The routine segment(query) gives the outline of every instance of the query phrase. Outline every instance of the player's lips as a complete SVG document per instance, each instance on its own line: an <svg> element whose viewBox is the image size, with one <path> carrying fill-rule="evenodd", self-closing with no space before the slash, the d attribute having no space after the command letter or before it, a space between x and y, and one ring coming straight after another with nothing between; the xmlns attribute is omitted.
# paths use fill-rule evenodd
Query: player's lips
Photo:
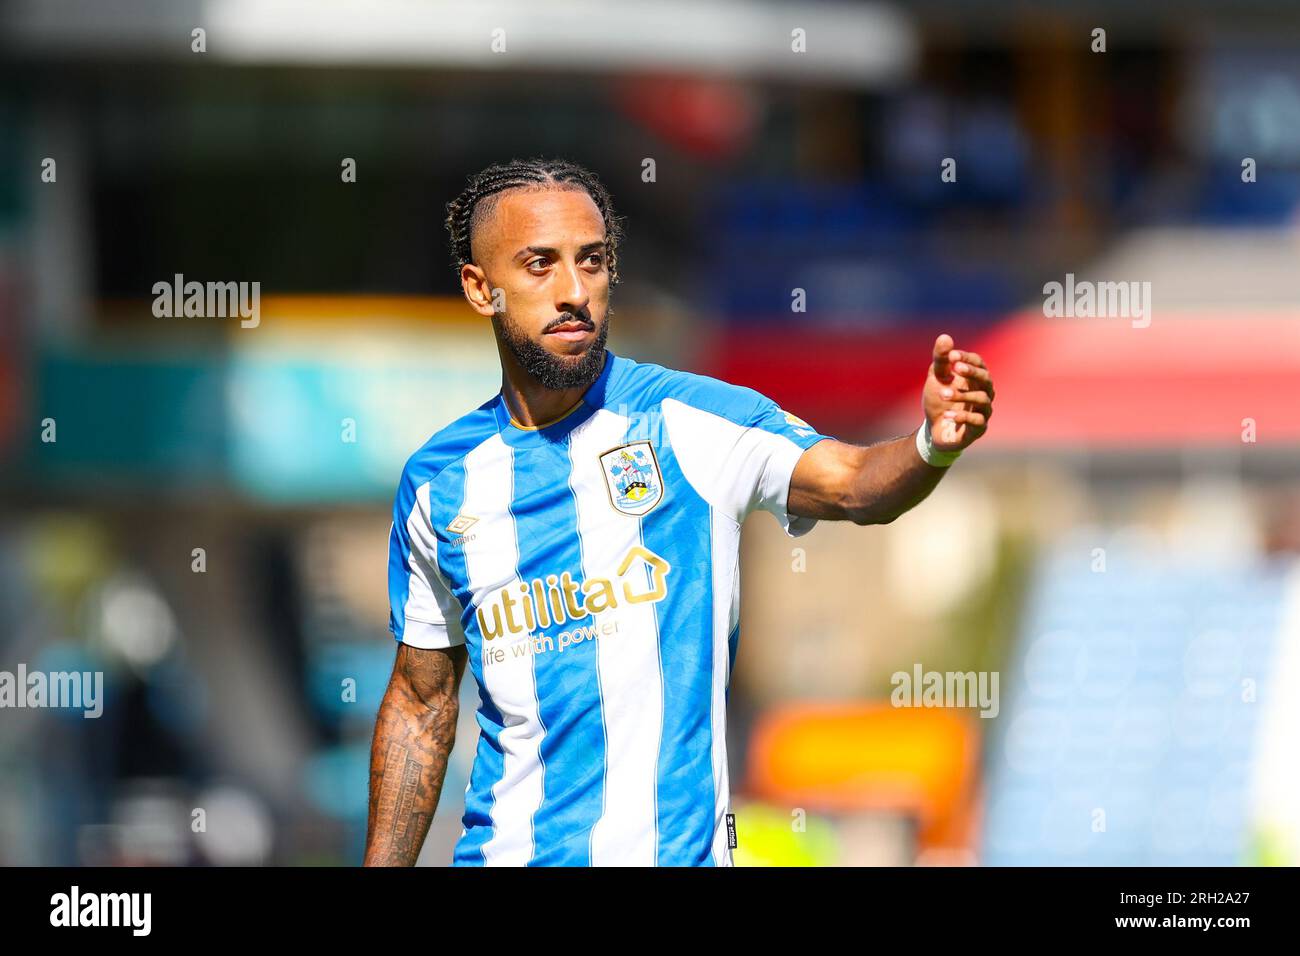
<svg viewBox="0 0 1300 956"><path fill-rule="evenodd" d="M594 331L594 326L590 323L579 321L563 322L549 330L546 334L555 336L566 341L580 341Z"/></svg>

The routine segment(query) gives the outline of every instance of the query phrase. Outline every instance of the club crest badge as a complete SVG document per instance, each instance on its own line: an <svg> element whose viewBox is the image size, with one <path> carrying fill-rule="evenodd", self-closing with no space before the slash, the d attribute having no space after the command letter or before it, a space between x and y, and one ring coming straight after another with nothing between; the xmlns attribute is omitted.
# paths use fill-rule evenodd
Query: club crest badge
<svg viewBox="0 0 1300 956"><path fill-rule="evenodd" d="M601 454L599 461L604 474L612 506L621 513L636 516L644 515L659 503L663 496L663 480L654 451L649 441L636 441Z"/></svg>

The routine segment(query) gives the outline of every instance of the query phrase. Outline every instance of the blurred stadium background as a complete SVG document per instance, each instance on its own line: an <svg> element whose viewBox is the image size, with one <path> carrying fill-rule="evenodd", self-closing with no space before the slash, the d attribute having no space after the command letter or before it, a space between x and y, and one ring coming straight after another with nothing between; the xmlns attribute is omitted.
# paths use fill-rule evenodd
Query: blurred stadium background
<svg viewBox="0 0 1300 956"><path fill-rule="evenodd" d="M103 670L106 704L98 721L60 710L0 710L0 864L357 864L365 836L368 742L395 648L386 627L385 553L392 493L406 455L433 431L499 387L491 334L461 302L448 265L442 208L475 169L513 156L560 155L595 169L629 221L611 343L615 351L752 385L835 437L866 442L915 428L925 357L939 330L983 354L995 371L1000 402L989 435L922 508L886 528L823 525L796 543L759 515L744 538L742 641L730 697L730 754L741 864L1300 864L1300 490L1300 218L1300 9L1289 3L758 3L476 4L219 0L0 0L0 668ZM262 322L152 316L152 285L180 273L189 279L262 282ZM1043 317L1043 284L1069 275L1152 284L1152 321ZM923 670L999 672L999 713L890 706L892 674ZM460 735L422 863L443 864L459 831L478 695L467 673ZM794 28L807 30L807 53L790 52ZM340 182L343 159L356 159L357 182ZM957 182L940 181L945 157L956 159ZM206 53L191 51L193 28L206 30ZM42 182L44 158L57 160L57 182Z"/></svg>

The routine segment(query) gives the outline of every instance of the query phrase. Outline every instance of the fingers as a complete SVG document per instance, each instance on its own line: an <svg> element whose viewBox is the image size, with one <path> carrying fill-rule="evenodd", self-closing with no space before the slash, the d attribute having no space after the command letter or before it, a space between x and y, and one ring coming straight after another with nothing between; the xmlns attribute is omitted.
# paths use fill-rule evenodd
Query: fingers
<svg viewBox="0 0 1300 956"><path fill-rule="evenodd" d="M957 425L968 425L976 427L982 427L987 424L987 416L982 412L964 409L951 409L943 413L943 420L952 422Z"/></svg>
<svg viewBox="0 0 1300 956"><path fill-rule="evenodd" d="M986 390L992 394L991 379L982 357L977 353L954 348L954 341L948 333L942 333L935 339L932 358L934 370L937 379L945 384L951 382L954 374L965 376L969 381L977 381L987 386Z"/></svg>
<svg viewBox="0 0 1300 956"><path fill-rule="evenodd" d="M942 382L949 382L953 376L950 357L953 351L953 338L945 332L937 337L934 344L932 357L934 373L937 379Z"/></svg>
<svg viewBox="0 0 1300 956"><path fill-rule="evenodd" d="M935 423L936 439L941 446L964 447L983 434L993 411L994 390L991 375L979 353L956 349L951 335L941 334L935 341L933 353L933 369L937 384L930 382L927 402L934 402L936 390L941 408L947 406Z"/></svg>
<svg viewBox="0 0 1300 956"><path fill-rule="evenodd" d="M987 368L980 366L970 365L963 361L953 364L954 371L969 383L980 383L991 396L993 392L991 375Z"/></svg>
<svg viewBox="0 0 1300 956"><path fill-rule="evenodd" d="M975 406L983 406L986 412L991 412L992 397L989 393L982 391L963 391L945 388L941 392L942 398L947 401Z"/></svg>

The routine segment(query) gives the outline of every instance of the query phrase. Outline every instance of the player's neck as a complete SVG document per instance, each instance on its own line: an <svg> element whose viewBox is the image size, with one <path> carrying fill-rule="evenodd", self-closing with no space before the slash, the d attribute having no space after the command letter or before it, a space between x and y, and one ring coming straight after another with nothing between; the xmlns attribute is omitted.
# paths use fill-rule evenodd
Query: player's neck
<svg viewBox="0 0 1300 956"><path fill-rule="evenodd" d="M503 356L502 394L508 411L514 424L527 428L541 428L560 420L572 411L579 404L590 385L558 390L545 387L515 362L512 356ZM602 369L609 358L607 352L602 359Z"/></svg>

